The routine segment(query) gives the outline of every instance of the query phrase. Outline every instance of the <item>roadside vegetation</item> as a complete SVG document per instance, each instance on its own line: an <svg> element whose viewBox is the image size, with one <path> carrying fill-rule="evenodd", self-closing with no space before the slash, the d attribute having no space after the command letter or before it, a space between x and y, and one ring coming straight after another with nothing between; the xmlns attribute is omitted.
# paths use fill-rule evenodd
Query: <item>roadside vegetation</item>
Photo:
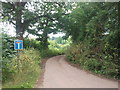
<svg viewBox="0 0 120 90"><path fill-rule="evenodd" d="M48 48L46 48L46 49L42 47L41 42L35 39L24 39L24 48L34 48L39 50L40 51L40 55L42 59L52 57L52 56L63 55L65 52L68 46L70 46L70 43L72 43L70 38L66 39L64 39L61 37L51 37L53 38L48 38Z"/></svg>
<svg viewBox="0 0 120 90"><path fill-rule="evenodd" d="M36 82L40 76L42 72L41 66L42 62L42 59L64 54L63 50L64 46L63 47L61 43L58 48L57 40L55 39L61 38L61 42L63 41L65 45L65 46L69 45L67 40L65 41L60 37L53 39L55 40L49 40L50 44L48 49L42 49L39 41L32 39L24 39L24 49L20 51L20 71L18 71L18 63L17 52L18 51L14 50L14 43L15 37L12 37L8 35L5 33L3 33L2 46L2 60L3 58L2 65L2 78L3 88L33 88L35 86Z"/></svg>
<svg viewBox="0 0 120 90"><path fill-rule="evenodd" d="M120 74L119 72L120 68L119 63L120 59L119 55L120 49L118 46L120 45L119 39L120 41L120 33L118 13L119 8L118 8L120 4L116 3L78 3L77 6L67 18L66 21L70 23L67 23L68 27L65 27L67 34L71 35L72 40L73 42L67 50L66 55L67 56L69 61L71 61L71 62L79 65L81 69L82 68L88 70L97 74L103 75L106 77L107 77L115 79L120 79ZM112 8L109 7L113 6L112 7Z"/></svg>
<svg viewBox="0 0 120 90"><path fill-rule="evenodd" d="M27 48L22 50L20 54L20 71L18 71L17 60L17 54L16 50L13 49L13 38L10 38L12 37L5 35L7 34L3 34L4 38L3 36L3 44L2 42L3 46L4 46L2 52L3 50L3 54L2 69L2 76L3 88L30 88L34 87L35 84L42 71L41 70L40 63L41 65L41 59L39 50L32 48Z"/></svg>
<svg viewBox="0 0 120 90"><path fill-rule="evenodd" d="M75 64L79 65L80 69L84 69L85 70L90 71L96 74L101 75L108 78L112 78L118 80L116 79L120 79L119 75L118 74L118 73L120 66L117 64L113 62L111 58L113 58L109 55L99 54L100 55L91 54L91 50L88 49L87 46L86 46L81 43L79 44L73 44L67 49L69 50L67 50L65 55L67 56L68 60L69 61L74 64Z"/></svg>
<svg viewBox="0 0 120 90"><path fill-rule="evenodd" d="M3 87L12 88L33 88L41 72L41 65L42 59L47 58L58 55L66 55L69 61L75 64L78 64L81 68L106 77L115 79L120 80L120 62L119 64L120 58L120 47L119 49L120 43L120 29L119 24L120 8L120 2L112 3L107 2L93 3L81 3L47 2L49 3L39 2L34 3L28 2L9 2L5 1L7 2L2 2L2 11L1 20L3 23L8 23L14 27L15 27L16 36L14 37L8 35L4 32L5 28L3 26L2 45L2 77ZM17 53L14 47L13 43L15 39L23 40L24 44L24 49L20 53L20 72L18 72L17 65ZM54 37L50 38L49 35L52 34L56 34L58 33L61 32L65 34L63 37ZM36 39L30 39L29 34L36 36ZM28 34L24 37L26 31ZM32 7L32 11L31 8L29 8Z"/></svg>
<svg viewBox="0 0 120 90"><path fill-rule="evenodd" d="M7 67L10 68L10 72L6 73L3 73L3 78L5 74L7 76L9 77L8 74L12 76L10 78L6 78L5 82L3 84L3 88L33 88L36 83L36 82L38 79L42 71L41 72L40 62L41 64L40 60L41 60L39 55L39 51L32 48L24 50L19 54L21 54L20 57L20 71L18 71L18 66L16 65L17 61L17 57L14 57Z"/></svg>

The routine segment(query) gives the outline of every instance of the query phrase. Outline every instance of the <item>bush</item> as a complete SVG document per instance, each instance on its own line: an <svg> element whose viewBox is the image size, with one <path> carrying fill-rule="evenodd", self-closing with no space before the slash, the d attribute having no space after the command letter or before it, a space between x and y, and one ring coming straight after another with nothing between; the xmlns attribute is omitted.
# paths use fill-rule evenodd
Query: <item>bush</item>
<svg viewBox="0 0 120 90"><path fill-rule="evenodd" d="M12 62L12 58L16 56L16 51L14 49L14 38L7 35L8 34L3 33L2 36L2 81L4 82L8 79L10 79L15 72L10 69L10 67L8 67L11 62Z"/></svg>

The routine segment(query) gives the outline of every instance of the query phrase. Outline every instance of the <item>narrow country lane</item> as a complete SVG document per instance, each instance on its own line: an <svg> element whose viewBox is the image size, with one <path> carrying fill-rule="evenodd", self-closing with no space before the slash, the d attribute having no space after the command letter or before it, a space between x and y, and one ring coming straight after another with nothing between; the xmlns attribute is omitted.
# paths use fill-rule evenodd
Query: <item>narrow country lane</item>
<svg viewBox="0 0 120 90"><path fill-rule="evenodd" d="M119 82L110 80L103 78L101 78L99 77L86 72L83 70L77 69L77 68L70 65L69 64L69 63L65 61L65 56L61 56L63 55L59 56L56 56L51 58L47 60L45 67L45 71L44 73L43 80L42 84L38 85L37 84L37 88L118 88L118 83Z"/></svg>

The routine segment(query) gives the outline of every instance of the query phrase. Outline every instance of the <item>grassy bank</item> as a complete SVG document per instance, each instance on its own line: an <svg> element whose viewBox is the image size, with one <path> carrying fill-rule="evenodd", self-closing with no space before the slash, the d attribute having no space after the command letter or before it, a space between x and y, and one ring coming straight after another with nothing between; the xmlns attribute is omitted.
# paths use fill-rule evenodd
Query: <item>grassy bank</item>
<svg viewBox="0 0 120 90"><path fill-rule="evenodd" d="M9 68L11 68L11 72L14 72L14 74L12 74L11 78L10 78L3 83L3 88L30 88L34 87L35 84L41 72L41 70L40 66L41 62L40 60L41 60L39 51L32 48L28 49L26 49L22 51L21 50L20 57L20 72L18 72L17 65L17 57L15 57L13 58L11 63L9 64Z"/></svg>

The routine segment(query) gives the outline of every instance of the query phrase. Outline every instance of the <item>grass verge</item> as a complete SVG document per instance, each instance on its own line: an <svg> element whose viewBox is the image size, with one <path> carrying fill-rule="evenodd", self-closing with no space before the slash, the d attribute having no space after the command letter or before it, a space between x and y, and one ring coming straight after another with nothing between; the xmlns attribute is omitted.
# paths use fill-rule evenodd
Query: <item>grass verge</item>
<svg viewBox="0 0 120 90"><path fill-rule="evenodd" d="M4 84L3 82L3 88L33 88L36 83L37 80L41 72L41 68L40 67L41 61L40 61L41 59L39 51L32 48L28 48L30 49L26 49L22 51L21 50L20 59L20 72L18 72L17 67L17 63L16 65L17 61L17 57L13 58L11 64L10 63L9 68L11 68L11 71L15 73L14 74L11 79L7 80Z"/></svg>

